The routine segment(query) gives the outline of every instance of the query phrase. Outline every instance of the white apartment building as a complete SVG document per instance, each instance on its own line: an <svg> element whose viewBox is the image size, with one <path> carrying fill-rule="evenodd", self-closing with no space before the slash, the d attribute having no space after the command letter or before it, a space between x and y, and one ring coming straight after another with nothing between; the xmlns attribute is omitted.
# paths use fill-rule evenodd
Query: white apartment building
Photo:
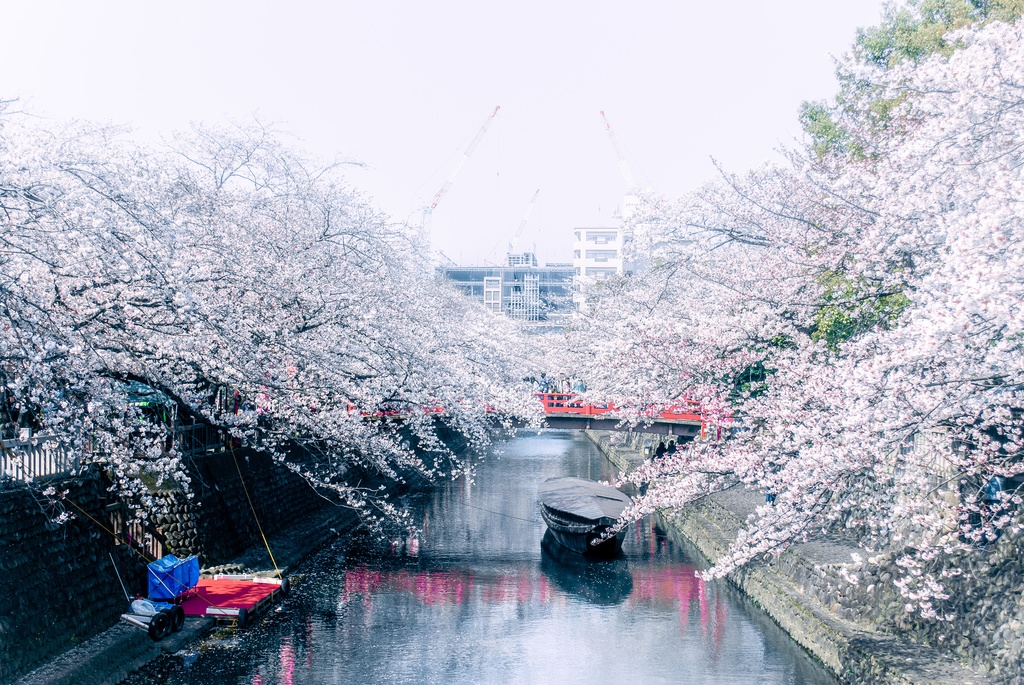
<svg viewBox="0 0 1024 685"><path fill-rule="evenodd" d="M625 268L623 257L623 246L624 234L621 228L599 227L574 229L573 257L574 277L574 291L573 300L579 308L583 308L585 299L584 292L591 284L614 275L623 275Z"/></svg>

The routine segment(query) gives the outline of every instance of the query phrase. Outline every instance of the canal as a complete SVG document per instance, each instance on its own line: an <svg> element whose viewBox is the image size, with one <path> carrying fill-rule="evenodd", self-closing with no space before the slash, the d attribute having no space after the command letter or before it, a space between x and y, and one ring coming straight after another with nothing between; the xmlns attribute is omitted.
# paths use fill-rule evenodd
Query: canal
<svg viewBox="0 0 1024 685"><path fill-rule="evenodd" d="M211 639L181 655L161 661L133 677L133 683L244 683L250 685L322 683L607 683L796 684L834 682L773 624L723 582L704 582L693 574L699 563L690 546L672 539L649 520L629 529L622 559L587 564L549 544L535 503L536 487L545 478L566 475L599 479L611 478L614 468L581 433L551 431L524 434L501 445L482 463L474 480L451 481L414 503L423 535L376 544L368 540L341 541L317 553L300 568L304 576L276 613L238 635Z"/></svg>

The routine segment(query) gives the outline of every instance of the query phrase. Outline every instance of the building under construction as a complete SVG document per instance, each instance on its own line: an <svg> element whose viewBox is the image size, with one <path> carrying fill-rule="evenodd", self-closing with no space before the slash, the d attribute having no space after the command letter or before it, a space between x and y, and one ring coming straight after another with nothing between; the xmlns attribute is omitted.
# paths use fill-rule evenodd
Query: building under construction
<svg viewBox="0 0 1024 685"><path fill-rule="evenodd" d="M471 267L445 266L438 269L439 275L450 281L467 296L482 303L490 310L520 321L546 327L558 327L571 312L574 269L570 263L546 264L540 267L533 252L509 253L504 266L475 266Z"/></svg>

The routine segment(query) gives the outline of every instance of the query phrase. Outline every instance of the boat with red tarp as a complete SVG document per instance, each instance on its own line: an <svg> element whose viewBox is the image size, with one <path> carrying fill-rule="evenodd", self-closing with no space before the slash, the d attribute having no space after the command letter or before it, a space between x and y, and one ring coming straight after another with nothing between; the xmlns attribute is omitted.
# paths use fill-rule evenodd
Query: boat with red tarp
<svg viewBox="0 0 1024 685"><path fill-rule="evenodd" d="M167 555L147 565L149 599L130 600L130 610L121 616L122 620L146 630L154 640L159 640L171 633L181 629L186 616L214 618L217 622L243 627L251 618L286 596L289 590L289 579L260 577L251 575L216 575L211 578L200 578L198 559L194 555L181 560L173 555Z"/></svg>

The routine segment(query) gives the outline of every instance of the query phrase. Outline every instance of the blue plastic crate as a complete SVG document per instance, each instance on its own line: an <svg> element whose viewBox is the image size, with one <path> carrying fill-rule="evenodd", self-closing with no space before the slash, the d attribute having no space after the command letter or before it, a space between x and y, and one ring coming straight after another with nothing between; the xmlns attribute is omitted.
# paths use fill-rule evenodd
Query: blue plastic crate
<svg viewBox="0 0 1024 685"><path fill-rule="evenodd" d="M199 579L199 567L198 558L194 555L181 560L170 554L148 564L148 591L149 599L153 601L163 601L172 599L195 587Z"/></svg>

